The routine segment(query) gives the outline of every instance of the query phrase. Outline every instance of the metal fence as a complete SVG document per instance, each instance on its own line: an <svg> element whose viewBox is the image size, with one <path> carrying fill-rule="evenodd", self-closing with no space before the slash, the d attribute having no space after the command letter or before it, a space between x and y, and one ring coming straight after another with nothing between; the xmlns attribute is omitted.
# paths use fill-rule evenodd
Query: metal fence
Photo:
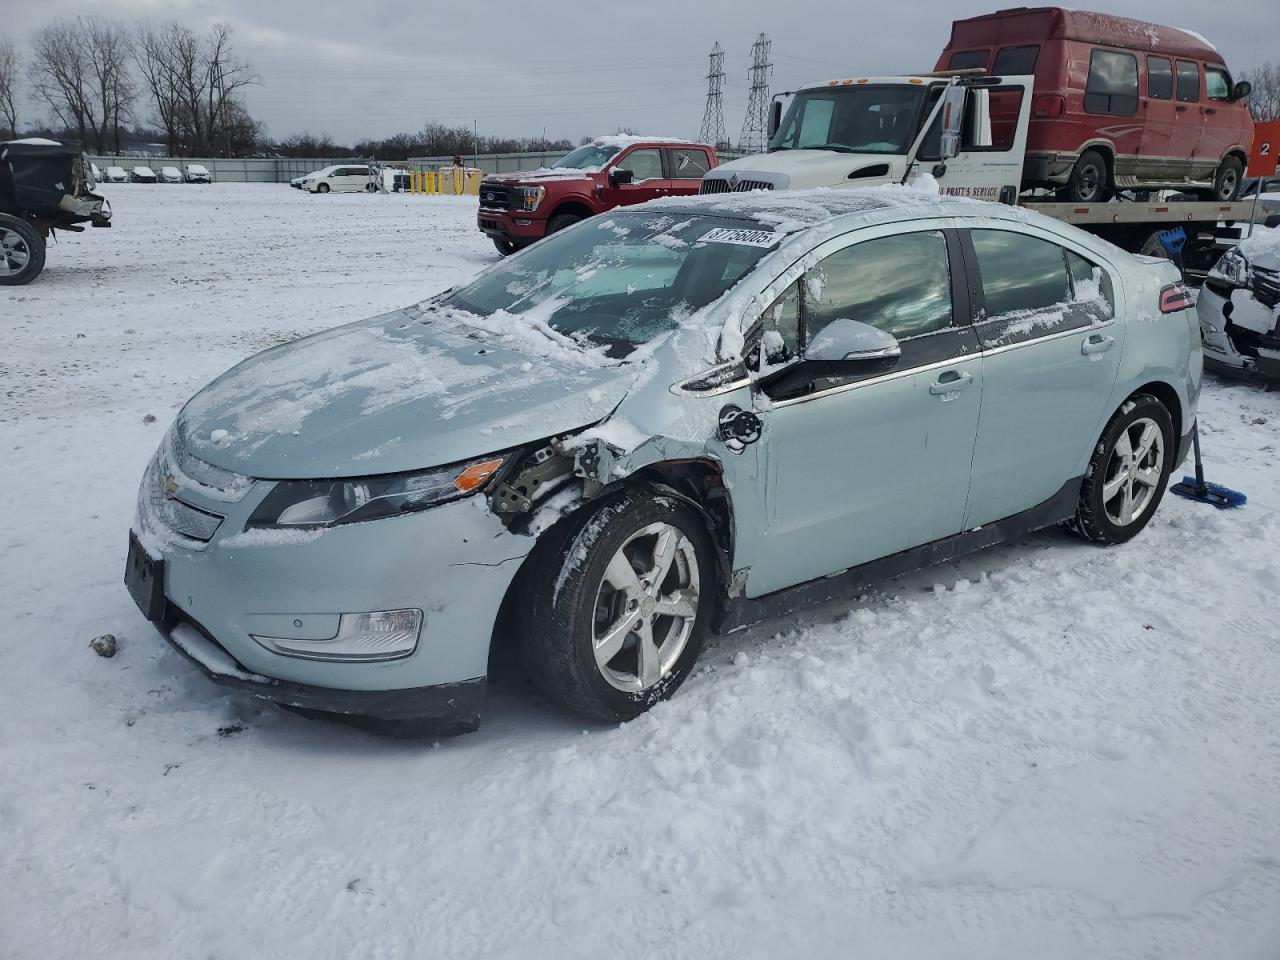
<svg viewBox="0 0 1280 960"><path fill-rule="evenodd" d="M286 183L295 178L331 165L363 163L362 158L280 158L250 159L90 156L101 170L112 164L129 170L136 165L146 165L158 172L161 166L173 166L183 169L186 164L195 163L206 166L215 182L245 182ZM466 166L480 169L485 173L506 173L543 166L551 166L565 155L566 151L508 153L462 157ZM426 171L453 164L453 156L411 158L405 165L409 170ZM731 159L738 154L720 153L721 161Z"/></svg>

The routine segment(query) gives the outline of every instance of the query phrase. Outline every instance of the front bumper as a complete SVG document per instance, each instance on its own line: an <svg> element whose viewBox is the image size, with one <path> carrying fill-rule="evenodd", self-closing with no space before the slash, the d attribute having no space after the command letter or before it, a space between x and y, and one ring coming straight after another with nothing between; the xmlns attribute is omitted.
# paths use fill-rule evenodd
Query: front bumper
<svg viewBox="0 0 1280 960"><path fill-rule="evenodd" d="M140 493L135 535L147 555L159 561L159 602L138 605L187 656L195 659L213 679L295 708L403 723L412 718L470 729L478 722L491 642L502 602L534 539L508 532L479 494L420 512L310 532L245 529L248 518L275 484L256 481L237 503L214 500L166 461L163 473L178 505L223 517L206 543L178 533L165 520L166 495L149 489L159 474L154 460ZM419 609L424 616L415 648L397 659L356 662L331 659L310 659L282 652L254 636L319 642L334 637L342 613ZM221 661L194 655L207 648L220 652ZM200 635L205 645L180 639Z"/></svg>
<svg viewBox="0 0 1280 960"><path fill-rule="evenodd" d="M1240 326L1231 320L1239 306L1231 301L1237 298L1224 296L1225 288L1221 291L1206 283L1200 290L1197 301L1197 314L1200 325L1205 363L1211 370L1228 375L1271 382L1280 382L1280 322L1268 330L1258 330Z"/></svg>
<svg viewBox="0 0 1280 960"><path fill-rule="evenodd" d="M480 230L490 237L528 244L546 235L547 221L532 214L516 215L509 211L480 207L477 214L477 224Z"/></svg>

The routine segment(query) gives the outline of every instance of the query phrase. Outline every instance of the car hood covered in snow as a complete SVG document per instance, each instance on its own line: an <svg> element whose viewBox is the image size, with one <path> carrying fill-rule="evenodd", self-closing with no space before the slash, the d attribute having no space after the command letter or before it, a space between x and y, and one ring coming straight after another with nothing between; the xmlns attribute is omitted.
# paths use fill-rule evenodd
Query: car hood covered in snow
<svg viewBox="0 0 1280 960"><path fill-rule="evenodd" d="M264 479L309 479L380 474L419 469L470 458L590 425L604 418L626 394L637 365L619 363L509 317L501 323L456 312L411 308L337 328L273 348L241 362L191 398L178 417L178 432L188 450L199 458L233 472Z"/></svg>

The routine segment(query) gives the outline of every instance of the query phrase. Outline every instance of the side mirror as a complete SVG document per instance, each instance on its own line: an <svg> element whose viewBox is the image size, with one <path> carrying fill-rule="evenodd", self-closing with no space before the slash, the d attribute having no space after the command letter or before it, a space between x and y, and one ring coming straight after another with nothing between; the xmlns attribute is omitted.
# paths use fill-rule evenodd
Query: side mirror
<svg viewBox="0 0 1280 960"><path fill-rule="evenodd" d="M833 321L823 328L806 347L803 358L807 361L834 362L897 359L901 354L900 344L892 334L858 320L841 318Z"/></svg>
<svg viewBox="0 0 1280 960"><path fill-rule="evenodd" d="M956 85L952 85L947 88L943 96L941 120L942 127L940 148L942 160L956 157L960 151L966 94L967 88Z"/></svg>
<svg viewBox="0 0 1280 960"><path fill-rule="evenodd" d="M1248 81L1239 81L1234 86L1232 92L1232 99L1237 101L1244 99L1250 95L1252 91L1252 84Z"/></svg>
<svg viewBox="0 0 1280 960"><path fill-rule="evenodd" d="M634 180L634 174L632 170L623 168L614 168L609 171L608 177L610 185L615 186L632 183Z"/></svg>
<svg viewBox="0 0 1280 960"><path fill-rule="evenodd" d="M780 100L774 99L771 104L770 113L768 123L768 137L771 141L776 134L781 125L782 105Z"/></svg>

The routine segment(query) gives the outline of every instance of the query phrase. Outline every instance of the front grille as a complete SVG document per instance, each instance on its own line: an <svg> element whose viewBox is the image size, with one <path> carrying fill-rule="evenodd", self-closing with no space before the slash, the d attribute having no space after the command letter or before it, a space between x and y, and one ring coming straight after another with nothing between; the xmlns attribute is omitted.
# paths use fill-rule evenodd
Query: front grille
<svg viewBox="0 0 1280 960"><path fill-rule="evenodd" d="M479 193L479 200L481 208L498 209L508 209L511 204L512 189L504 185L486 183L482 182Z"/></svg>
<svg viewBox="0 0 1280 960"><path fill-rule="evenodd" d="M747 179L740 179L736 180L721 178L704 178L701 183L700 193L704 195L737 192L746 192L754 190L772 190L775 185L766 181Z"/></svg>
<svg viewBox="0 0 1280 960"><path fill-rule="evenodd" d="M1274 309L1280 301L1280 271L1253 266L1253 292L1255 299L1269 307Z"/></svg>
<svg viewBox="0 0 1280 960"><path fill-rule="evenodd" d="M138 508L140 525L144 532L155 532L156 523L186 538L207 543L217 531L224 518L189 505L168 495L164 488L165 478L164 461L158 454L150 463L144 476L140 490Z"/></svg>
<svg viewBox="0 0 1280 960"><path fill-rule="evenodd" d="M481 217L479 221L480 228L486 230L501 230L501 225L498 221Z"/></svg>

